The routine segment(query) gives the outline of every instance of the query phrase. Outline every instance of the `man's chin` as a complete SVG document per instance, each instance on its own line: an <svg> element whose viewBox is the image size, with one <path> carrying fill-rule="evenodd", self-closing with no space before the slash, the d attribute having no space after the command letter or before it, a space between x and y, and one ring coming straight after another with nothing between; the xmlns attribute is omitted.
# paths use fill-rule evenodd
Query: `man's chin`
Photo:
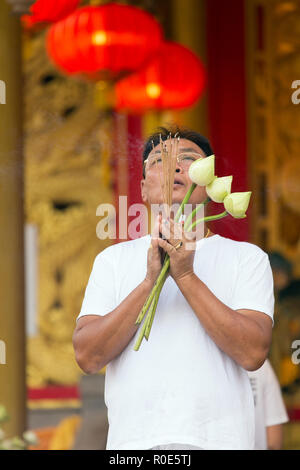
<svg viewBox="0 0 300 470"><path fill-rule="evenodd" d="M172 202L173 206L175 204L179 204L179 206L182 202L184 198L184 195L183 197L175 196L175 197L173 196Z"/></svg>
<svg viewBox="0 0 300 470"><path fill-rule="evenodd" d="M173 203L181 203L183 200L185 196L187 191L185 187L185 186L181 185L183 186L178 186L173 189L173 193L172 197Z"/></svg>

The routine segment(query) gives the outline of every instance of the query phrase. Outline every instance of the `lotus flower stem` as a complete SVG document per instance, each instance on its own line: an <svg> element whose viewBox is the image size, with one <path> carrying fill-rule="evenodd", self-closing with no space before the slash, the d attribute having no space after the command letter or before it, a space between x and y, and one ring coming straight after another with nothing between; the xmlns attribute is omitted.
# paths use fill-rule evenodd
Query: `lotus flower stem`
<svg viewBox="0 0 300 470"><path fill-rule="evenodd" d="M143 319L146 312L150 306L151 303L155 294L156 290L160 284L169 267L170 263L170 261L169 256L165 257L164 264L160 273L151 292L148 297L137 319L135 324L140 324Z"/></svg>
<svg viewBox="0 0 300 470"><path fill-rule="evenodd" d="M156 290L169 267L170 262L168 254L166 254L161 272L156 281L154 286L143 307L137 319L135 324L140 324L143 319L145 314L150 306L154 296ZM178 222L179 219L185 204L187 203L192 193L197 185L194 183L192 183L181 204L175 216L174 220Z"/></svg>
<svg viewBox="0 0 300 470"><path fill-rule="evenodd" d="M139 335L136 343L133 350L138 351L141 343L144 336L145 331L147 326L147 320L146 318L140 330L140 334Z"/></svg>
<svg viewBox="0 0 300 470"><path fill-rule="evenodd" d="M154 318L154 313L152 316L152 314L155 304L157 304L156 299L156 294L152 300L147 316L144 322L137 340L134 347L134 350L137 351L139 350L141 343L144 337L148 340L149 335L150 331L149 329L150 317ZM148 331L148 336L147 334Z"/></svg>
<svg viewBox="0 0 300 470"><path fill-rule="evenodd" d="M142 327L136 343L134 347L134 351L138 351L143 338L144 337L148 340L154 318L159 297L164 284L167 277L167 273L170 265L170 257L166 254L161 272L160 273L151 292L146 301L136 321L136 324L140 324L148 310L148 313ZM187 229L188 231L192 230L195 226L204 221L208 221L217 220L222 218L228 215L227 211L216 215L210 216L205 217L198 220L191 224ZM178 211L182 210L182 204ZM176 216L179 214L177 212Z"/></svg>
<svg viewBox="0 0 300 470"><path fill-rule="evenodd" d="M194 183L192 183L183 200L175 216L174 221L177 222L178 222L181 215L184 207L185 205L188 201L192 193L196 187L197 185Z"/></svg>
<svg viewBox="0 0 300 470"><path fill-rule="evenodd" d="M161 284L157 290L156 289L155 295L153 299L150 307L147 314L146 320L145 320L147 324L145 329L144 336L147 341L148 341L149 336L154 318L156 308L158 301L158 293L160 293L161 289L163 284L161 282Z"/></svg>
<svg viewBox="0 0 300 470"><path fill-rule="evenodd" d="M169 269L170 263L169 255L166 254L162 268L153 288L136 320L135 324L140 324L149 308L150 308L149 317L147 317L141 329L138 339L134 348L137 351L139 348L142 340L145 335L147 327L147 334L146 339L148 340L156 309L157 304L160 293L165 281L168 269ZM185 205L188 201L192 193L198 184L192 183L183 200L174 218L174 222L178 222L183 210Z"/></svg>
<svg viewBox="0 0 300 470"><path fill-rule="evenodd" d="M147 316L147 323L148 323L146 328L145 335L146 340L148 340L152 325L153 322L156 309L160 294L164 284L167 277L167 275L165 275L156 291L155 296L153 300L153 307L151 304L150 310Z"/></svg>
<svg viewBox="0 0 300 470"><path fill-rule="evenodd" d="M138 351L144 336L148 340L152 326L160 294L166 279L168 270L170 265L170 259L168 254L166 254L161 271L150 294L149 295L135 323L136 324L140 324L148 310L148 314L141 328L141 330L134 348L135 351ZM192 229L201 222L205 221L218 220L228 215L227 211L217 215L202 218L189 225L189 224L202 206L210 202L210 198L207 198L204 202L194 209L185 222L184 226L188 231ZM191 195L197 185L192 183L181 204L175 216L174 221L178 222L183 210Z"/></svg>
<svg viewBox="0 0 300 470"><path fill-rule="evenodd" d="M196 206L196 207L188 216L185 221L184 228L185 231L186 229L189 225L200 209L208 203L210 202L210 198L207 198L204 202Z"/></svg>
<svg viewBox="0 0 300 470"><path fill-rule="evenodd" d="M188 227L187 230L188 231L192 230L194 228L200 223L204 221L206 222L210 221L217 220L221 219L229 215L227 211L223 211L225 212L216 215L210 216L205 217L197 220Z"/></svg>
<svg viewBox="0 0 300 470"><path fill-rule="evenodd" d="M135 351L138 351L143 338L144 336L148 342L148 340L155 314L157 304L159 299L160 293L162 289L167 276L168 275L165 275L155 292L155 295L151 303L151 305L144 323L142 327L141 332L135 345L134 348Z"/></svg>
<svg viewBox="0 0 300 470"><path fill-rule="evenodd" d="M152 326L156 310L157 304L159 299L160 293L167 277L167 270L164 277L162 278L160 283L155 291L155 295L151 303L147 316L143 325L142 330L134 347L134 351L138 351L143 338L144 336L148 342L148 340Z"/></svg>

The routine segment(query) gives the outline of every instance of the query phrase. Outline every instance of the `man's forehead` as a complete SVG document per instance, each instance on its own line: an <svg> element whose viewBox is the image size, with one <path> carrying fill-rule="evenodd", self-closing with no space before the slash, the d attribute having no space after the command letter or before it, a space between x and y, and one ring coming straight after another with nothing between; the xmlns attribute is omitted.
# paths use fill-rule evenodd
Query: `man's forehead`
<svg viewBox="0 0 300 470"><path fill-rule="evenodd" d="M201 148L195 143L194 142L187 139L181 139L180 141L179 139L178 151L179 153L184 152L195 152L203 154L205 157L205 155ZM157 144L150 153L153 154L157 154L161 152L161 145ZM163 146L164 145L170 146L171 144L170 140L168 140L163 142ZM174 143L174 139L172 139L172 144Z"/></svg>

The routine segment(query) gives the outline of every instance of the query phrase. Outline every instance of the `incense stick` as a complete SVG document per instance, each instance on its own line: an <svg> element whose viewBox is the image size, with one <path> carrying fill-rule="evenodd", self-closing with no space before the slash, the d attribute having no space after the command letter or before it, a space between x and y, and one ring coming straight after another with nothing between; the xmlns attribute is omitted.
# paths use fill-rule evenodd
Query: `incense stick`
<svg viewBox="0 0 300 470"><path fill-rule="evenodd" d="M164 217L170 217L170 210L172 205L173 197L173 191L177 158L178 152L178 147L180 139L176 133L173 138L170 132L165 142L163 141L160 134L160 148L162 163L161 167L159 169L159 175L162 194L162 200L164 209L166 212Z"/></svg>

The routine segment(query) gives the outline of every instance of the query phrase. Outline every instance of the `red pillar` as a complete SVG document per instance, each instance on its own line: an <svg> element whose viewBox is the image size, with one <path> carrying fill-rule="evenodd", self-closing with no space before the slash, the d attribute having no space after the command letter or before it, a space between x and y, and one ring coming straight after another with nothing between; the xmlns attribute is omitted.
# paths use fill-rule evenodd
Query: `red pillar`
<svg viewBox="0 0 300 470"><path fill-rule="evenodd" d="M245 32L245 0L206 0L207 62L208 86L208 113L210 132L210 138L216 157L216 169L219 176L233 175L232 192L252 190L249 186L247 175L247 118L246 100L247 96L246 85L246 55ZM249 211L246 219L234 220L229 216L213 225L214 230L221 235L238 240L248 240L249 234L249 219L250 215ZM221 212L219 204L212 212Z"/></svg>
<svg viewBox="0 0 300 470"><path fill-rule="evenodd" d="M137 203L142 203L140 188L140 182L142 178L142 150L143 146L141 117L137 116L114 113L113 118L113 153L114 189L115 197L116 219L117 237L116 242L125 241L128 237L128 226L132 217L128 217L128 210L131 205ZM127 196L127 201L123 199L121 207L119 203L119 196ZM122 213L122 223L120 223L120 210Z"/></svg>

